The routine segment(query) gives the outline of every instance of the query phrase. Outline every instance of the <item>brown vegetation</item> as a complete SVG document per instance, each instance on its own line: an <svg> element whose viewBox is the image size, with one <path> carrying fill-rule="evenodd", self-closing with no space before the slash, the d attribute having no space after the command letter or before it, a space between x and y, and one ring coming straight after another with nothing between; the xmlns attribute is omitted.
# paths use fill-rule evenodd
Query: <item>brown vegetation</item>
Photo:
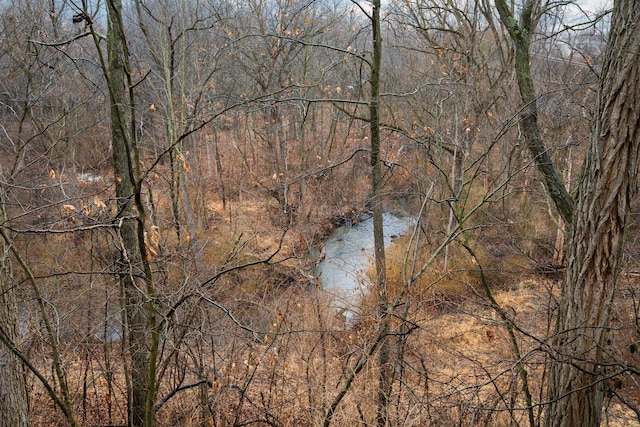
<svg viewBox="0 0 640 427"><path fill-rule="evenodd" d="M544 421L554 333L565 268L563 239L568 233L523 142L519 119L522 100L513 71L512 42L496 13L481 2L450 9L430 0L386 6L380 99L380 197L384 211L416 218L415 227L386 251L387 313L381 313L379 288L369 287L352 322L344 319L315 271L324 243L338 227L357 222L374 208L371 186L369 83L362 70L370 65L368 36L353 4L329 10L313 2L269 2L278 15L254 2L177 10L162 2L133 1L121 47L131 66L120 71L132 80L126 101L109 100L111 83L98 67L105 28L85 13L86 29L69 27L79 12L66 3L42 18L37 35L19 16L39 16L33 3L15 0L0 18L2 34L20 41L0 47L0 61L8 72L0 90L0 147L6 259L12 267L10 283L18 303L14 352L23 358L32 426L124 426L131 422L132 370L139 353L153 353L150 405L158 427L187 426L268 425L275 426L374 425L378 418L380 368L375 356L383 343L391 358L382 368L393 374L386 412L388 426L540 426ZM578 35L561 39L549 14L531 48L539 133L571 196L578 183L594 106L602 44L580 41L598 35L600 20ZM640 421L639 276L637 225L631 216L603 359L604 408L607 425L631 425ZM122 124L126 169L113 168L117 121L104 113L116 105L126 105ZM139 246L127 247L122 229L130 219ZM143 337L137 349L130 341L133 330ZM136 308L148 318L132 325ZM559 50L553 40L572 46L570 51ZM122 194L123 174L130 191ZM137 250L146 256L131 261Z"/></svg>

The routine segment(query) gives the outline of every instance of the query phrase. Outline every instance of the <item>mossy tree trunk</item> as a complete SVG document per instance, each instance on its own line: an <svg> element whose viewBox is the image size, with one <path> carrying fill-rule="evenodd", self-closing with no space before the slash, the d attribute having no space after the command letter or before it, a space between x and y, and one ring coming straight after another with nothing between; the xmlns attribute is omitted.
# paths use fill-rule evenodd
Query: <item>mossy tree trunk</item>
<svg viewBox="0 0 640 427"><path fill-rule="evenodd" d="M573 208L574 203L564 184L562 177L557 171L551 158L548 148L543 141L538 121L537 97L530 67L530 56L531 34L535 29L539 18L535 12L540 9L540 0L524 0L519 21L515 18L508 5L506 0L495 0L495 4L498 11L502 24L506 27L515 47L515 71L521 98L521 128L525 143L534 160L543 180L546 190L564 221L566 225L570 226L572 222Z"/></svg>
<svg viewBox="0 0 640 427"><path fill-rule="evenodd" d="M388 296L383 217L380 118L379 108L380 100L380 77L382 58L382 42L381 31L380 0L371 0L372 11L366 16L371 20L372 35L372 59L364 59L370 70L369 79L371 92L368 104L369 118L358 118L368 121L370 134L371 200L373 220L375 275L374 291L377 296L377 316L378 326L376 335L367 345L364 352L348 371L344 378L343 385L326 410L323 427L329 426L336 409L353 384L356 377L371 361L376 354L379 371L377 388L376 425L382 427L389 425L388 413L394 375L391 353L391 345L388 334L390 313L392 309Z"/></svg>
<svg viewBox="0 0 640 427"><path fill-rule="evenodd" d="M383 323L380 330L386 330L390 311L387 283L383 219L382 190L381 145L379 108L382 47L380 7L380 0L373 0L371 17L372 25L373 50L372 54L370 79L371 87L371 97L369 107L369 121L371 140L371 154L370 158L372 182L372 199L375 267L375 284L378 297L378 311L379 321ZM388 337L383 337L378 350L379 375L377 413L377 427L385 427L388 423L388 410L393 378L393 367L391 363L391 347Z"/></svg>
<svg viewBox="0 0 640 427"><path fill-rule="evenodd" d="M640 0L623 0L615 3L605 60L601 74L595 125L580 187L575 213L565 286L563 290L554 344L555 356L550 372L546 421L547 427L595 427L600 425L606 381L605 367L607 338L610 314L622 252L625 230L630 211L630 203L637 191L638 153L640 145L640 71L638 57L640 42Z"/></svg>
<svg viewBox="0 0 640 427"><path fill-rule="evenodd" d="M123 290L125 318L124 338L129 360L127 384L128 388L128 426L133 427L151 427L155 425L154 415L155 385L159 337L158 333L153 282L144 244L145 212L141 193L140 162L132 123L136 123L127 40L123 23L121 0L107 0L108 33L108 63L106 73L109 92L113 162L118 213L118 229L120 257L118 261L120 281Z"/></svg>

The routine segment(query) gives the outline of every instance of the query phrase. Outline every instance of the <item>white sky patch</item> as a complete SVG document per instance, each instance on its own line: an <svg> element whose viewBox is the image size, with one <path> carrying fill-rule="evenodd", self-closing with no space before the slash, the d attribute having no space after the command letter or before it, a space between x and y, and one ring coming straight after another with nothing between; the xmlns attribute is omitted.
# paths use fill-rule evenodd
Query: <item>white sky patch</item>
<svg viewBox="0 0 640 427"><path fill-rule="evenodd" d="M571 20L583 21L593 17L613 7L613 0L577 0L567 7L568 14Z"/></svg>
<svg viewBox="0 0 640 427"><path fill-rule="evenodd" d="M579 0L574 3L579 5L583 10L589 13L597 13L603 10L612 8L613 4L613 0Z"/></svg>

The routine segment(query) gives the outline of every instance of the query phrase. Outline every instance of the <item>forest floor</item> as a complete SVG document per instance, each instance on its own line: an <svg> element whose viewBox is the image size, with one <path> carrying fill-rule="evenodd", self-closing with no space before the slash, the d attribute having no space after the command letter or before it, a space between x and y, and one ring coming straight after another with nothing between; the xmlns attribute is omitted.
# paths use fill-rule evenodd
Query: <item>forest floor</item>
<svg viewBox="0 0 640 427"><path fill-rule="evenodd" d="M258 342L243 335L228 321L217 343L203 345L203 353L221 356L209 392L213 407L230 408L218 418L231 417L236 409L233 391L244 384L247 395L275 406L283 404L281 424L315 425L323 410L310 408L310 401L325 402L318 407L325 408L336 392L342 373L349 370L354 358L377 331L375 294L363 296L360 319L348 326L331 308L330 295L323 295L313 267L323 242L345 219L355 220L365 209L347 208L327 214L317 213L314 220L283 227L272 214L275 206L271 202L231 201L225 205L212 199L206 203L207 227L197 236L202 246L202 263L211 275L230 258L234 264L266 259L278 251L272 262L255 269L243 269L218 287L215 297L238 318L259 332ZM449 424L498 426L527 425L520 376L520 360L527 369L536 418L542 416L543 389L548 363L548 344L561 285L562 271L541 271L530 256L508 249L502 232L471 236L479 260L454 245L449 253L448 268L437 262L405 293L404 314L414 328L404 343L398 366L405 366L405 377L397 383L398 407L409 408L413 399L428 407L432 426ZM95 345L96 362L78 351L73 344L68 369L75 373L70 382L89 419L104 419L107 406L114 420L125 420L125 396L107 380L122 384L122 369L105 374L107 360L117 361L119 349ZM608 351L618 363L639 366L638 352L631 350L637 342L638 281L631 266L623 270L612 314L613 324ZM604 426L639 426L638 417L630 407L640 407L640 387L632 375L623 375L608 384ZM377 380L374 364L362 373L334 419L334 425L348 425L360 417L374 419L371 386ZM397 295L402 288L402 274L411 240L404 235L387 252L391 295ZM201 424L185 420L198 414L197 399L177 399L159 412L160 426ZM48 396L32 383L31 396L34 408L51 408ZM418 249L417 265L438 246L436 238L428 235ZM34 414L34 425L56 425L56 412L47 409ZM478 276L478 260L484 270L491 294L500 310L492 304ZM412 424L408 408L406 425L424 425L417 416ZM467 412L480 414L477 421L470 421ZM166 200L158 198L157 205L167 210ZM422 385L423 391L412 389L406 384ZM165 242L174 239L163 229ZM248 341L238 348L238 337ZM319 354L319 347L325 348L326 354ZM515 343L507 325L514 331ZM263 362L251 364L252 358Z"/></svg>
<svg viewBox="0 0 640 427"><path fill-rule="evenodd" d="M418 281L415 288L408 293L413 305L410 315L418 329L408 341L404 357L408 364L428 361L432 384L431 393L435 405L442 398L443 409L451 403L443 396L459 395L473 401L498 405L495 400L507 399L495 390L509 390L510 396L522 409L516 353L521 354L529 374L529 382L534 402L545 402L545 396L540 394L541 385L545 380L548 357L545 347L552 332L555 309L560 293L563 271L543 271L532 259L523 255L497 256L488 247L501 245L501 241L492 241L492 235L476 242L487 247L479 251L493 297L513 328L519 348L515 348L505 321L489 300L475 271L476 266L464 252L452 251L451 271L426 275L426 280ZM627 326L636 322L638 308L634 290L638 285L635 275L624 271L620 278L620 288L612 314L613 322L609 352L617 358L634 365L638 362L637 354L630 353L629 347L636 339L637 332ZM605 426L627 426L640 425L638 414L613 396L617 394L632 405L640 406L640 389L631 375L624 378L616 378L616 385L608 385L603 422ZM400 266L407 252L408 238L404 236L387 252L391 287L399 282ZM508 425L510 414L496 409L496 414L485 419L486 425ZM303 239L302 234L294 228L283 252L295 251ZM375 297L370 295L363 298L363 312L367 312L375 303ZM330 233L336 225L335 220L316 227ZM273 247L278 243L279 235L272 233L272 239L263 243ZM244 209L243 213L251 217L261 210ZM536 416L541 416L543 407L534 403ZM248 223L255 225L261 222L249 219ZM491 387L476 387L483 383ZM354 329L363 327L364 321ZM520 417L525 412L520 408ZM268 227L259 231L267 232Z"/></svg>

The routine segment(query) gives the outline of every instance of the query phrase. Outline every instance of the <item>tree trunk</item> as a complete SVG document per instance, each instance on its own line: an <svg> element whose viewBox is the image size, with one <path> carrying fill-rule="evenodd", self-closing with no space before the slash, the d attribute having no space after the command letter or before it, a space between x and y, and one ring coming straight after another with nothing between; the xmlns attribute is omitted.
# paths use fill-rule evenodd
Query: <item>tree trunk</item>
<svg viewBox="0 0 640 427"><path fill-rule="evenodd" d="M381 196L382 179L380 145L381 145L379 116L379 99L382 44L380 14L380 0L372 0L373 54L371 64L371 96L369 110L370 115L369 120L371 139L372 199L376 283L376 290L378 297L378 318L384 325L388 322L389 301L387 286L385 250L384 243L383 210ZM393 367L391 363L391 348L388 337L383 337L378 350L379 374L377 414L377 427L385 427L388 423L388 410L393 378ZM383 325L381 330L388 329Z"/></svg>
<svg viewBox="0 0 640 427"><path fill-rule="evenodd" d="M507 29L511 38L515 45L515 71L522 102L521 119L521 127L525 142L543 179L546 190L567 225L571 225L574 206L574 202L564 185L562 178L556 169L541 136L538 120L537 98L530 68L530 37L536 26L534 11L540 6L538 0L525 0L522 9L519 23L514 17L505 0L494 0L503 24Z"/></svg>
<svg viewBox="0 0 640 427"><path fill-rule="evenodd" d="M166 145L163 150L170 148L171 174L170 194L177 237L179 242L183 244L181 214L183 212L188 234L188 246L193 253L195 270L201 270L201 256L191 198L187 188L186 175L189 169L184 154L182 142L177 143L179 126L185 123L184 114L186 102L184 90L184 83L177 80L178 90L174 84L177 75L185 75L186 57L183 37L185 29L178 27L178 35L173 35L173 17L169 23L162 22L161 29L154 33L150 32L145 20L146 15L141 1L137 0L135 4L137 13L138 23L143 34L158 74L163 85L155 89L164 96L162 109L160 109L165 127ZM163 14L171 15L170 11L163 11Z"/></svg>
<svg viewBox="0 0 640 427"><path fill-rule="evenodd" d="M9 345L15 345L18 339L18 325L15 282L13 283L12 274L8 257L9 249L2 238L0 238L0 327L2 334L10 343L6 343L0 339L0 426L25 427L29 426L27 396L22 363L18 357L10 350ZM4 208L4 191L0 188L0 224L4 224L6 219Z"/></svg>
<svg viewBox="0 0 640 427"><path fill-rule="evenodd" d="M550 427L594 427L600 424L605 385L604 365L610 312L623 245L624 231L637 183L638 150L640 146L640 73L638 50L640 43L640 0L616 1L600 84L595 127L585 166L575 213L566 280L561 299L554 346L555 353L549 379L546 425Z"/></svg>
<svg viewBox="0 0 640 427"><path fill-rule="evenodd" d="M127 110L133 104L127 46L122 17L122 0L108 0L107 5L109 30L108 35L108 66L107 75L110 100L112 146L116 196L118 208L120 247L119 271L124 300L125 322L124 339L130 361L128 383L129 427L152 427L154 423L153 403L155 396L155 358L157 354L157 333L154 300L150 269L146 260L143 240L145 214L141 199L138 174L139 164L133 133L126 117L133 116L133 109Z"/></svg>

